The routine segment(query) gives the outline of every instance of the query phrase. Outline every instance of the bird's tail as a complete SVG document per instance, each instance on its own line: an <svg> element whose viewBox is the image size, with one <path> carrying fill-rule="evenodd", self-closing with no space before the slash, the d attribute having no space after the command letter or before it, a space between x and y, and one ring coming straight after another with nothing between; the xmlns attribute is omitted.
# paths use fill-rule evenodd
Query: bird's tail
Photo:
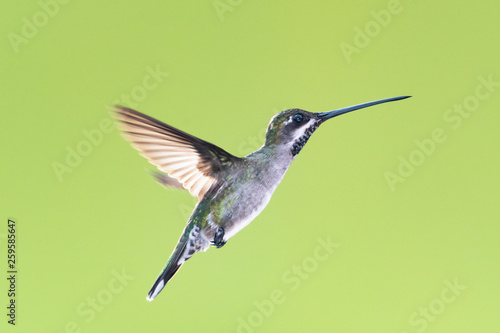
<svg viewBox="0 0 500 333"><path fill-rule="evenodd" d="M183 264L187 260L195 253L201 250L205 250L209 247L209 243L202 238L200 234L200 228L190 221L186 227L174 250L163 269L156 280L148 294L147 300L152 301L160 292L168 281L173 277Z"/></svg>

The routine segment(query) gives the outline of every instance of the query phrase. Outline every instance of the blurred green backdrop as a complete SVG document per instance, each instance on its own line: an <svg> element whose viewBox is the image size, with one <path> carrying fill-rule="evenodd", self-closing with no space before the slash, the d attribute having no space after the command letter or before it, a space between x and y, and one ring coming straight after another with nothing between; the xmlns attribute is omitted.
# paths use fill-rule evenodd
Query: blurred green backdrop
<svg viewBox="0 0 500 333"><path fill-rule="evenodd" d="M498 3L393 0L324 2L220 0L181 2L66 1L44 0L2 5L0 105L2 111L1 218L0 238L2 276L6 275L7 218L18 222L17 326L7 324L7 279L1 278L2 332L474 332L500 331L500 237L498 129L500 88ZM191 259L153 303L146 302L146 294L172 250L196 201L187 192L169 191L156 184L147 172L154 168L124 141L110 123L107 105L118 101L242 156L261 146L268 120L277 112L294 106L317 112L407 93L411 99L359 111L333 120L317 131L296 160L268 206L257 219L220 250L212 249Z"/></svg>

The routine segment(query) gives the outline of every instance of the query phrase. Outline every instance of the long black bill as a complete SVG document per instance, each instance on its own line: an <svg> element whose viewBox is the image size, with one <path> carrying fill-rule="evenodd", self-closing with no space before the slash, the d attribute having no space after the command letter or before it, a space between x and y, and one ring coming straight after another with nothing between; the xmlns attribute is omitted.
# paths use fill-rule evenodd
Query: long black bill
<svg viewBox="0 0 500 333"><path fill-rule="evenodd" d="M400 97L396 97L379 100L360 104L331 111L317 113L318 117L323 121L349 112L364 108L383 103L395 101L405 99L410 97L412 96L398 96Z"/></svg>

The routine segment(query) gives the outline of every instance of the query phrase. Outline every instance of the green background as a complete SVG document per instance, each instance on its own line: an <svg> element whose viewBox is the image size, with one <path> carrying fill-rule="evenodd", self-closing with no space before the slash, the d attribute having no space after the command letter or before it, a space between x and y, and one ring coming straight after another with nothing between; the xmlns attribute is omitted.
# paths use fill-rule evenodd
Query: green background
<svg viewBox="0 0 500 333"><path fill-rule="evenodd" d="M7 280L0 281L1 328L2 332L328 332L498 332L500 328L500 236L498 132L500 87L494 84L488 90L477 77L500 83L498 2L402 0L390 19L382 14L395 5L386 1L340 1L330 2L208 0L180 2L73 1L46 8L54 14L45 20L41 3L34 1L4 5L0 29L2 154L1 173L1 276L5 276L7 218L16 219L18 240L17 326L6 324ZM311 111L324 111L387 97L412 94L413 98L367 109L334 119L320 128L301 152L263 213L221 249L211 249L192 258L153 303L145 300L148 291L173 248L196 201L186 192L162 189L147 173L154 168L122 139L116 129L104 133L98 126L109 119L108 105L133 92L139 97L127 105L242 156L260 147L269 118L282 109L298 107ZM92 150L59 178L53 163L66 164L68 150L80 147ZM320 262L315 255L321 238L341 245ZM149 69L168 73L154 89L142 89ZM12 45L13 34L23 39L23 26L35 19L40 26L25 41ZM443 132L444 142L429 144L435 128ZM466 103L472 111L459 116L451 108ZM407 171L400 164L411 157L420 164ZM427 143L428 155L421 154L415 140ZM98 133L89 149L85 132ZM403 181L388 185L387 172ZM123 272L130 277L120 284L114 276ZM484 99L474 106L477 86ZM369 41L356 35L369 28ZM346 43L358 49L346 57ZM457 283L463 290L451 291L447 285ZM278 303L271 306L272 295L280 295Z"/></svg>

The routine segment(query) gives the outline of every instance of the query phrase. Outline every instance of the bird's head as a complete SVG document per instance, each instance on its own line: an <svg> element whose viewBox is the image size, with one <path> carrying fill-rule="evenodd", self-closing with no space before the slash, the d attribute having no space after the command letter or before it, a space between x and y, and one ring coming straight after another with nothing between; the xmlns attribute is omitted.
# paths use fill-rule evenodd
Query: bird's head
<svg viewBox="0 0 500 333"><path fill-rule="evenodd" d="M361 104L348 107L326 112L310 112L300 109L289 109L276 114L271 120L268 126L265 145L270 146L275 145L287 148L293 156L297 155L317 128L325 121L345 113L378 104L404 99L411 96L401 96L399 97L389 98Z"/></svg>

